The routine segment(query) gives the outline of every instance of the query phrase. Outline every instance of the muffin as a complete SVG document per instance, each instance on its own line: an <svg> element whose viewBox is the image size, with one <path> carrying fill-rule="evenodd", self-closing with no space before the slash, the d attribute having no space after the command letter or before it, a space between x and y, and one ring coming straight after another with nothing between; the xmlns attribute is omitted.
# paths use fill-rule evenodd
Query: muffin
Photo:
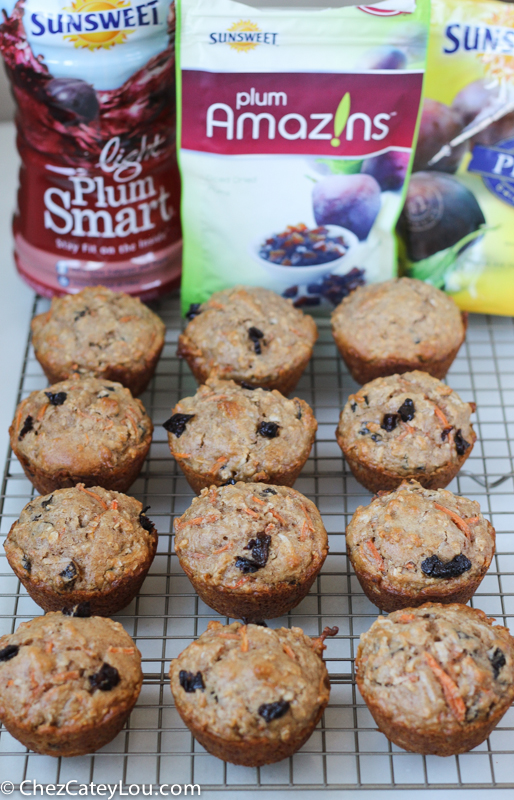
<svg viewBox="0 0 514 800"><path fill-rule="evenodd" d="M416 753L446 756L462 753L475 748L487 738L509 708L514 698L514 641L507 628L496 625L482 611L459 604L426 603L418 608L411 608L377 618L367 633L362 634L355 664L358 688L380 730L397 746Z"/></svg>
<svg viewBox="0 0 514 800"><path fill-rule="evenodd" d="M293 307L292 302L267 289L255 287L236 286L216 293L204 304L191 306L187 315L190 321L179 338L177 354L185 359L199 384L203 384L210 376L277 390L286 396L294 389L307 365L317 338L317 329L313 318Z"/></svg>
<svg viewBox="0 0 514 800"><path fill-rule="evenodd" d="M12 525L4 546L9 563L33 600L46 611L68 609L82 603L88 603L92 614L106 616L114 614L129 604L139 591L155 555L158 537L154 526L145 514L141 503L134 498L98 487L87 489L80 483L77 487L58 490L48 496L34 498L23 510L18 521Z"/></svg>
<svg viewBox="0 0 514 800"><path fill-rule="evenodd" d="M410 278L402 278L381 283L363 286L358 288L342 301L332 314L332 330L337 347L352 376L357 382L364 384L376 378L416 370L422 370L439 379L444 378L456 356L465 338L467 323L467 314L460 312L453 299L437 288L418 280Z"/></svg>
<svg viewBox="0 0 514 800"><path fill-rule="evenodd" d="M206 384L200 387L195 396L182 399L174 408L172 416L163 424L167 431L170 450L194 491L199 494L202 488L238 481L261 482L292 486L308 458L317 431L317 423L309 405L298 398L288 399L278 392L239 386L232 381L209 379Z"/></svg>
<svg viewBox="0 0 514 800"><path fill-rule="evenodd" d="M495 550L495 530L482 515L478 503L443 489L434 490L424 489L417 481L403 482L394 492L379 495L367 507L359 506L346 530L347 552L359 581L367 597L381 609L388 612L407 607L418 606L430 600L445 603L468 602L477 589L489 567Z"/></svg>
<svg viewBox="0 0 514 800"><path fill-rule="evenodd" d="M40 754L55 756L78 756L96 751L112 740L121 730L138 698L142 684L141 657L135 643L119 623L100 617L65 616L58 611L21 624L15 633L0 637L0 720L11 735L28 748Z"/></svg>
<svg viewBox="0 0 514 800"><path fill-rule="evenodd" d="M32 339L35 355L51 384L70 378L76 373L118 382L128 388L135 397L144 391L153 375L164 344L165 327L161 319L138 299L123 293L116 293L102 286L85 288L77 294L54 298L49 311L34 318L32 322Z"/></svg>
<svg viewBox="0 0 514 800"><path fill-rule="evenodd" d="M475 409L474 404L466 403L451 388L424 372L414 371L406 374L378 378L362 387L355 395L351 395L341 414L336 437L353 474L360 483L372 492L397 488L403 480L413 478L427 489L445 488L456 475L472 451L476 436L470 421L470 415Z"/></svg>
<svg viewBox="0 0 514 800"><path fill-rule="evenodd" d="M322 656L324 636L337 633L337 628L325 631L321 637L311 639L299 628L274 630L253 624L243 625L237 622L224 626L218 622L210 622L206 631L171 663L170 672L171 689L178 712L194 736L209 753L231 763L254 767L277 762L296 752L309 738L321 717L329 699L330 685L327 671Z"/></svg>
<svg viewBox="0 0 514 800"><path fill-rule="evenodd" d="M238 483L219 488L203 489L200 497L194 499L190 507L175 523L175 549L181 565L201 599L220 614L252 621L281 616L289 611L305 597L324 563L328 550L328 537L318 510L312 502L292 488L280 486L274 487L259 483Z"/></svg>
<svg viewBox="0 0 514 800"><path fill-rule="evenodd" d="M57 489L74 486L78 483L125 492L137 478L150 447L153 429L152 423L140 401L133 398L129 390L116 383L95 378L77 378L55 384L46 390L33 391L17 408L15 418L9 430L11 447L20 462L27 477L41 494L47 494Z"/></svg>

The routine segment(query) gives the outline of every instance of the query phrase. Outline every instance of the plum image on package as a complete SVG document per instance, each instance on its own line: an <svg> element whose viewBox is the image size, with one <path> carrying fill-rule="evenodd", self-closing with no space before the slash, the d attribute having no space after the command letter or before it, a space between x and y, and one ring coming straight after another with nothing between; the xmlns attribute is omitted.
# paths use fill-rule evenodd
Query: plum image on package
<svg viewBox="0 0 514 800"><path fill-rule="evenodd" d="M183 309L207 299L213 292L240 283L264 286L292 299L295 305L329 310L358 285L392 278L396 273L397 257L394 230L404 201L419 118L426 58L430 0L388 0L371 5L347 4L344 8L292 9L269 4L264 8L229 0L177 0L177 94L179 163L182 180L182 219L184 246L182 293Z"/></svg>

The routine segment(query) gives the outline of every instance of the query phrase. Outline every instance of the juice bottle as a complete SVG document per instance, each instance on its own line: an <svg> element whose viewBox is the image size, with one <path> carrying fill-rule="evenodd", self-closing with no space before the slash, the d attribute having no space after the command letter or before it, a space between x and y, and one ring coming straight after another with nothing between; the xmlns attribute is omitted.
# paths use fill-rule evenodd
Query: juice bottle
<svg viewBox="0 0 514 800"><path fill-rule="evenodd" d="M17 105L17 143L22 162L17 207L13 221L16 265L23 278L40 293L46 296L78 291L86 285L100 284L150 300L179 283L181 240L179 213L179 182L175 146L174 55L175 6L168 0L20 0L5 7L0 32L0 46Z"/></svg>

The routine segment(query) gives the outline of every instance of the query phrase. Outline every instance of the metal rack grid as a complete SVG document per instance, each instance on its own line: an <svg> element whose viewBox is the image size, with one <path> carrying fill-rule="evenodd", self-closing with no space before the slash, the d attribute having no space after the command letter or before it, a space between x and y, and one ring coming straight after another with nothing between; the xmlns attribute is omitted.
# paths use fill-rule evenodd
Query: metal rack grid
<svg viewBox="0 0 514 800"><path fill-rule="evenodd" d="M271 621L272 627L296 624L315 636L327 625L339 625L339 636L329 642L326 654L332 685L330 704L313 736L295 757L258 769L233 766L210 756L194 740L174 709L167 676L170 659L178 654L218 616L199 600L180 568L172 546L173 519L187 509L193 494L169 453L163 423L177 399L195 392L195 383L186 365L175 357L176 342L181 326L177 295L153 305L167 325L166 345L154 379L142 399L156 426L151 452L131 492L152 509L149 513L160 533L158 552L139 597L117 618L134 638L143 656L144 683L140 699L125 728L112 743L91 756L60 760L28 752L4 730L0 729L0 772L16 784L26 779L37 779L38 783L99 782L131 784L198 783L204 789L247 790L302 789L513 788L514 708L510 709L490 738L472 753L443 759L408 753L393 745L379 733L354 684L353 660L360 633L368 629L378 612L363 594L346 558L343 532L356 506L367 503L371 496L356 482L346 465L333 435L339 413L349 394L357 388L336 352L327 319L318 320L320 335L312 360L295 393L312 405L319 424L316 443L296 486L319 506L330 538L330 554L308 597L286 617ZM514 630L514 320L473 315L466 340L447 380L465 400L477 402L476 427L479 438L465 468L449 488L479 501L497 531L497 554L472 603ZM13 632L22 621L42 613L29 597L12 572L0 548L0 633ZM0 532L3 540L20 511L35 493L14 456L9 451L2 485ZM28 339L17 402L31 391L47 385ZM36 297L34 314L48 309L48 301Z"/></svg>

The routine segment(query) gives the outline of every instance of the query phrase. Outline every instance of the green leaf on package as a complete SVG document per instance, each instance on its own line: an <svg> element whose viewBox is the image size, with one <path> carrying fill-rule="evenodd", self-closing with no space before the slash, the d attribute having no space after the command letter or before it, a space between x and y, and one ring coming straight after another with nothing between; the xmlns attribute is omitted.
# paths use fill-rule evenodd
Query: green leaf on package
<svg viewBox="0 0 514 800"><path fill-rule="evenodd" d="M479 229L467 235L451 247L437 252L431 256L421 261L412 263L409 269L409 275L414 278L425 281L438 288L444 288L447 279L449 275L455 267L456 260L463 249L470 242L483 235L486 231L491 230L490 226L481 226Z"/></svg>
<svg viewBox="0 0 514 800"><path fill-rule="evenodd" d="M332 174L337 175L351 175L360 173L363 162L363 160L327 159L320 158L316 160L316 163L324 164L329 168Z"/></svg>

